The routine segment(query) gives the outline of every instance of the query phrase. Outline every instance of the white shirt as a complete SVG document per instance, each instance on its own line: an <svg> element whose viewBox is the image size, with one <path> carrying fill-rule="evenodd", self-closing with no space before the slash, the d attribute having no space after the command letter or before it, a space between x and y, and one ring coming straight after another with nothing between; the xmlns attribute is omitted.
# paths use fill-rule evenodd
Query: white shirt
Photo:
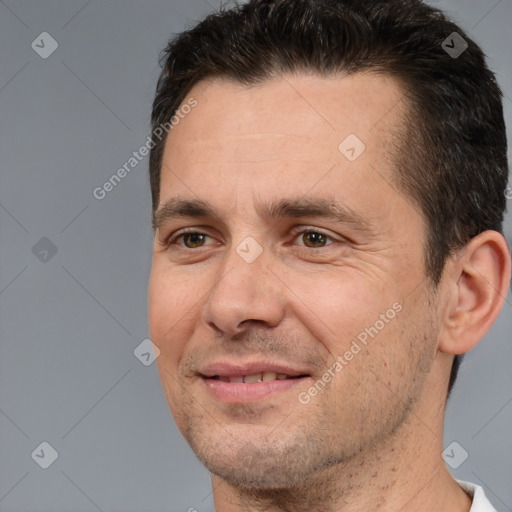
<svg viewBox="0 0 512 512"><path fill-rule="evenodd" d="M496 510L487 499L482 488L475 484L456 479L457 483L473 498L472 506L469 512L497 512Z"/></svg>

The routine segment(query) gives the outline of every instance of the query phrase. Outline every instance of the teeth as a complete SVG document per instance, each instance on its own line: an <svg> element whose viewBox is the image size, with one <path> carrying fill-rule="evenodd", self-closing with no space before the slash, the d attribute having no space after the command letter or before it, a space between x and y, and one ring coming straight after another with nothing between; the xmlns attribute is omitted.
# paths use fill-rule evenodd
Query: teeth
<svg viewBox="0 0 512 512"><path fill-rule="evenodd" d="M250 383L261 382L262 378L262 374L260 372L260 374L245 376L244 377L244 382L246 383Z"/></svg>
<svg viewBox="0 0 512 512"><path fill-rule="evenodd" d="M218 376L218 379L223 382L236 383L256 383L265 381L265 382L277 380L285 380L291 378L286 374L282 373L268 372L264 372L257 374L253 375L241 376Z"/></svg>

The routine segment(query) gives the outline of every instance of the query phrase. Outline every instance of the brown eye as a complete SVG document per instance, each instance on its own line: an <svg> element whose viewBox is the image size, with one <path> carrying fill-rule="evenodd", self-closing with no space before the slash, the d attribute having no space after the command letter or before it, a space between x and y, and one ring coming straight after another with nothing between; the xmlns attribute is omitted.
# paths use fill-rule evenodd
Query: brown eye
<svg viewBox="0 0 512 512"><path fill-rule="evenodd" d="M328 237L322 233L318 232L306 232L302 234L302 239L306 247L312 247L312 248L325 246L328 239Z"/></svg>
<svg viewBox="0 0 512 512"><path fill-rule="evenodd" d="M194 248L202 246L204 242L207 235L200 233L186 233L182 235L182 237L184 246L188 248Z"/></svg>

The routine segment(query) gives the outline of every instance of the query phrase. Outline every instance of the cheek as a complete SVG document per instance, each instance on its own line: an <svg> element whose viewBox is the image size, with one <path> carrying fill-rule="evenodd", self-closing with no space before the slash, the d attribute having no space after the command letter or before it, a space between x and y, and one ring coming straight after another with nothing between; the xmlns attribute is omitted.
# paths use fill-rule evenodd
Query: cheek
<svg viewBox="0 0 512 512"><path fill-rule="evenodd" d="M389 285L386 290L381 286L381 282L359 272L341 271L336 268L334 272L325 272L313 274L302 273L295 276L295 280L290 278L289 286L297 298L295 315L300 316L301 321L319 340L323 342L332 354L343 354L354 337L366 329L373 326L387 310L391 310L390 316L395 313L392 305L399 300L400 292Z"/></svg>
<svg viewBox="0 0 512 512"><path fill-rule="evenodd" d="M352 426L361 432L371 433L373 426L384 418L392 422L401 416L406 407L416 401L422 389L435 355L435 322L426 315L421 323L415 320L420 312L409 304L403 304L397 301L392 304L390 309L384 304L376 308L368 320L361 315L358 326L352 323L353 332L344 331L337 340L332 336L331 353L341 363L342 369L335 372L329 397L333 404L332 411L340 411L336 418L345 414L351 417ZM382 317L387 311L389 316Z"/></svg>
<svg viewBox="0 0 512 512"><path fill-rule="evenodd" d="M197 302L197 289L188 282L158 268L153 268L149 281L148 302L149 324L150 337L161 351L160 359L176 363L190 334L192 327L191 320L195 312L194 306Z"/></svg>
<svg viewBox="0 0 512 512"><path fill-rule="evenodd" d="M181 393L182 387L178 382L179 376L178 372L179 364L186 348L187 341L191 338L194 327L193 315L196 310L193 306L198 301L190 296L190 290L193 294L194 287L180 276L175 275L167 269L154 265L150 277L148 295L149 329L151 339L160 350L160 354L156 362L163 390L170 409L179 427L183 420L180 414L182 408L183 397Z"/></svg>

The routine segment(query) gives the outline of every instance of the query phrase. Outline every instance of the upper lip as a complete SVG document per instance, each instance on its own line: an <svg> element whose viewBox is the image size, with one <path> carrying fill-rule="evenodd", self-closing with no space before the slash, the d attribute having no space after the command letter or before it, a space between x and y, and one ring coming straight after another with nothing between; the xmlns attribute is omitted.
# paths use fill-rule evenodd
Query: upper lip
<svg viewBox="0 0 512 512"><path fill-rule="evenodd" d="M198 372L202 377L213 377L217 376L234 377L238 377L268 372L285 374L289 376L296 377L303 375L310 375L307 371L289 366L290 365L271 362L258 361L249 363L234 363L219 361L207 365Z"/></svg>

